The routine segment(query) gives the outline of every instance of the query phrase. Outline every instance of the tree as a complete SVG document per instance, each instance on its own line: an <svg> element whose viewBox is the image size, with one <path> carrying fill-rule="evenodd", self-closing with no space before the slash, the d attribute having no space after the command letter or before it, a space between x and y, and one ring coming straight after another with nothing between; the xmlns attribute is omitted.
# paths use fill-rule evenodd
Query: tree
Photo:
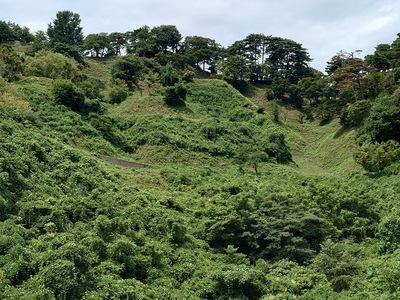
<svg viewBox="0 0 400 300"><path fill-rule="evenodd" d="M391 49L390 53L391 65L392 68L396 68L400 67L400 33L398 33L397 36L396 40L391 44Z"/></svg>
<svg viewBox="0 0 400 300"><path fill-rule="evenodd" d="M18 79L20 74L22 73L23 69L24 58L19 55L11 46L7 45L0 45L0 76L4 78L9 81L13 81Z"/></svg>
<svg viewBox="0 0 400 300"><path fill-rule="evenodd" d="M273 93L274 99L276 99L282 102L282 103L286 103L291 104L299 108L302 106L302 99L299 94L299 90L298 85L291 83L288 79L280 78L276 78L272 80L270 87Z"/></svg>
<svg viewBox="0 0 400 300"><path fill-rule="evenodd" d="M322 77L307 77L303 78L299 81L298 85L299 92L303 100L308 100L310 105L315 105L332 95L332 89L330 89L327 79L321 76Z"/></svg>
<svg viewBox="0 0 400 300"><path fill-rule="evenodd" d="M238 55L234 55L236 56L228 56L221 64L220 69L223 73L224 74L233 80L244 80L248 79L250 75L250 71L249 67L245 58Z"/></svg>
<svg viewBox="0 0 400 300"><path fill-rule="evenodd" d="M164 86L172 86L180 81L179 73L173 68L172 64L168 63L165 67L162 68L161 75L161 81Z"/></svg>
<svg viewBox="0 0 400 300"><path fill-rule="evenodd" d="M115 79L119 79L125 81L131 89L134 85L140 90L139 82L143 79L148 69L145 63L147 59L142 57L132 56L134 55L128 55L118 60L112 67L112 77Z"/></svg>
<svg viewBox="0 0 400 300"><path fill-rule="evenodd" d="M165 53L170 52L175 53L178 47L179 42L181 41L182 37L175 25L160 25L162 26L153 27L150 33L158 50Z"/></svg>
<svg viewBox="0 0 400 300"><path fill-rule="evenodd" d="M266 72L266 66L265 62L268 57L267 47L271 39L271 37L260 34L249 34L244 40L244 47L247 56L250 62L251 75L250 79L253 81L262 81L266 79L268 75Z"/></svg>
<svg viewBox="0 0 400 300"><path fill-rule="evenodd" d="M335 243L330 240L326 240L321 246L321 251L313 260L312 266L317 271L325 274L330 282L332 289L336 292L349 289L352 280L352 276L356 274L358 270L357 260L349 250L349 243L345 241L340 243Z"/></svg>
<svg viewBox="0 0 400 300"><path fill-rule="evenodd" d="M361 130L362 135L366 136L366 140L373 142L383 142L392 139L400 142L400 91L396 91L393 95L389 96L384 95L379 97L374 101L367 118L365 119L363 128Z"/></svg>
<svg viewBox="0 0 400 300"><path fill-rule="evenodd" d="M297 83L300 79L309 75L311 70L308 65L311 60L309 55L302 45L292 40L278 37L271 37L268 45L267 46L268 59L266 60L269 75L271 79L276 78L282 78L287 80L292 83Z"/></svg>
<svg viewBox="0 0 400 300"><path fill-rule="evenodd" d="M329 76L328 80L335 85L336 89L341 92L342 91L352 93L352 101L365 99L366 93L366 75L376 71L376 68L367 66L362 59L354 57L355 52L356 53L361 51L359 50L349 53L342 51L338 52L337 55L333 56L326 69Z"/></svg>
<svg viewBox="0 0 400 300"><path fill-rule="evenodd" d="M57 13L56 18L53 23L49 23L47 31L51 48L56 52L60 53L73 58L78 62L83 65L85 64L82 55L83 36L82 29L83 29L80 25L81 20L79 14L74 13L69 11L61 11Z"/></svg>
<svg viewBox="0 0 400 300"><path fill-rule="evenodd" d="M8 23L4 21L0 21L0 43L14 40L15 38L14 34Z"/></svg>
<svg viewBox="0 0 400 300"><path fill-rule="evenodd" d="M81 46L83 43L83 35L82 31L83 29L80 25L81 20L79 14L74 13L70 11L61 11L56 14L56 18L53 22L48 24L47 34L49 38L50 44L53 46L59 43L63 44Z"/></svg>
<svg viewBox="0 0 400 300"><path fill-rule="evenodd" d="M385 72L389 70L392 66L391 57L392 59L393 53L391 49L391 45L387 44L379 44L375 49L375 50L374 54L365 56L365 62L370 66L374 67L378 70L376 71L381 71Z"/></svg>
<svg viewBox="0 0 400 300"><path fill-rule="evenodd" d="M30 32L29 28L25 27L26 26L22 27L21 26L17 24L12 22L8 22L8 25L12 32L14 39L24 43L29 43L33 41L34 39L34 35L30 33Z"/></svg>
<svg viewBox="0 0 400 300"><path fill-rule="evenodd" d="M45 32L40 30L35 33L34 38L32 42L27 51L27 54L32 56L37 52L41 50L44 50L49 49L49 42Z"/></svg>
<svg viewBox="0 0 400 300"><path fill-rule="evenodd" d="M121 55L122 49L126 47L127 43L127 35L124 33L117 32L113 32L108 36L109 42L112 48L112 53L119 56Z"/></svg>
<svg viewBox="0 0 400 300"><path fill-rule="evenodd" d="M235 156L236 161L239 163L241 168L247 163L248 164L252 166L254 170L257 175L259 172L259 164L263 162L267 162L269 157L268 156L261 148L262 147L255 148L254 145L246 145L240 148L239 148Z"/></svg>
<svg viewBox="0 0 400 300"><path fill-rule="evenodd" d="M191 65L196 66L202 65L202 69L205 70L206 63L211 69L215 65L215 61L219 56L221 50L221 46L213 40L211 39L199 36L189 36L185 38L183 45L183 51L185 54L188 61Z"/></svg>
<svg viewBox="0 0 400 300"><path fill-rule="evenodd" d="M227 49L227 59L232 61L231 57L236 57L235 61L241 61L240 69L247 69L249 74L244 79L256 82L260 80L265 81L269 81L275 79L286 79L291 83L296 84L302 78L311 75L311 68L307 65L311 60L306 50L302 45L291 40L278 37L265 36L260 34L251 34L246 39L236 42ZM229 76L230 74L225 74Z"/></svg>
<svg viewBox="0 0 400 300"><path fill-rule="evenodd" d="M105 33L101 33L97 34L89 34L85 39L83 45L84 49L88 51L92 55L90 56L100 57L104 57L111 49L110 40L109 36Z"/></svg>
<svg viewBox="0 0 400 300"><path fill-rule="evenodd" d="M131 32L127 34L128 36L129 46L127 50L129 54L137 54L138 56L150 58L155 56L156 52L154 39L150 32L150 26L144 26Z"/></svg>
<svg viewBox="0 0 400 300"><path fill-rule="evenodd" d="M361 100L351 104L347 105L342 113L340 117L340 122L343 126L348 127L355 127L360 126L362 125L365 118L368 117L371 105L370 101L366 100Z"/></svg>

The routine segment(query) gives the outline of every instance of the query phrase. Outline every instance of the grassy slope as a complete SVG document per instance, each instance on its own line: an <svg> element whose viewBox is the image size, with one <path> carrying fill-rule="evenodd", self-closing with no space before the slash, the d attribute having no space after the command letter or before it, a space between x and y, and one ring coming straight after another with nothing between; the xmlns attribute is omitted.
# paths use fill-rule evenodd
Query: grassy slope
<svg viewBox="0 0 400 300"><path fill-rule="evenodd" d="M311 122L300 122L300 111L288 108L281 107L279 128L286 134L286 140L291 148L295 165L289 166L261 166L261 170L272 170L277 173L289 171L304 175L344 175L360 169L354 162L352 154L355 148L353 131L340 133L341 128L337 120L321 127L317 121ZM112 117L128 118L133 115L149 115L160 114L175 117L181 117L194 120L200 120L208 116L203 111L199 110L198 104L187 100L187 107L183 109L172 109L164 104L160 91L161 87L155 84L151 88L143 90L143 94L136 91L125 101L119 105L109 106L109 112ZM123 153L111 148L106 154L112 155L115 150L116 157L140 161L144 163L157 164L161 162L183 165L189 165L194 167L207 165L216 168L224 169L231 166L231 161L218 157L212 157L203 154L182 149L175 149L171 146L159 146L143 145L134 154ZM85 74L101 81L105 88L110 87L110 69L116 58L108 59L88 59L89 68L83 70ZM266 115L272 118L271 108L264 98L264 91L262 86L255 86L246 96L255 106L264 107ZM80 141L78 136L71 144L87 151L96 152L96 141ZM162 186L159 182L153 185L147 176L154 178L158 172L153 169L147 169L136 172L143 180L145 186L147 182L151 185ZM203 78L196 80L196 84L201 85L213 84L213 80ZM48 84L51 80L44 79L37 84L46 83L42 89L49 89ZM127 180L131 181L131 172L124 169L123 173L128 173ZM120 171L120 167L112 167ZM87 147L88 143L94 147Z"/></svg>
<svg viewBox="0 0 400 300"><path fill-rule="evenodd" d="M353 153L356 147L355 140L355 132L351 130L349 131L343 131L337 119L325 125L320 125L318 119L312 122L306 121L301 121L301 114L298 110L281 106L280 119L281 129L285 133L287 141L291 148L294 160L298 167L300 172L306 175L342 175L350 173L354 171L361 171L361 169L355 162L353 158ZM271 108L269 103L265 101L263 88L259 86L254 88L246 95L257 105L264 108L267 113L272 119Z"/></svg>
<svg viewBox="0 0 400 300"><path fill-rule="evenodd" d="M308 175L342 175L362 169L354 162L353 155L355 147L353 131L341 132L341 127L336 119L325 126L320 126L318 121L310 122L300 122L300 112L289 108L281 107L280 117L281 121L281 129L285 134L299 172ZM112 106L109 110L111 115L125 117L132 115L144 115L161 114L175 117L180 116L192 119L201 119L202 117L190 103L185 109L172 109L165 105L159 92L161 87L157 85L145 88L142 95L138 92L133 93L126 101L119 105ZM144 147L139 149L134 157L150 162L149 156L168 156L171 161L175 160L196 165L203 161L204 157L200 154L188 153L179 153L174 155L167 147ZM101 81L105 88L110 87L111 74L110 69L116 58L111 57L105 59L87 58L89 67L83 70L85 74ZM268 115L272 118L271 108L265 100L263 86L252 86L250 90L245 94L256 106L263 107ZM210 82L206 77L199 74L198 84ZM20 98L18 106L22 107L27 103Z"/></svg>

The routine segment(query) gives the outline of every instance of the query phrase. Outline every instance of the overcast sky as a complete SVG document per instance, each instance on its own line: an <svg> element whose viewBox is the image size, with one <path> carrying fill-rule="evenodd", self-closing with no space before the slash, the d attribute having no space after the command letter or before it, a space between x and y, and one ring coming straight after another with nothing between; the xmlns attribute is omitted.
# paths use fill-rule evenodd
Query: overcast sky
<svg viewBox="0 0 400 300"><path fill-rule="evenodd" d="M136 29L142 26L175 25L183 36L196 35L211 38L226 47L252 33L258 33L291 39L303 45L313 59L311 66L323 71L328 60L340 50L351 52L355 50L364 50L361 56L373 53L374 47L381 43L391 43L400 31L400 0L394 0L199 0L96 0L0 0L0 20L13 22L30 28L32 32L39 30L47 31L47 24L53 21L58 11L67 10L78 13L81 17L84 34L107 32L124 32Z"/></svg>

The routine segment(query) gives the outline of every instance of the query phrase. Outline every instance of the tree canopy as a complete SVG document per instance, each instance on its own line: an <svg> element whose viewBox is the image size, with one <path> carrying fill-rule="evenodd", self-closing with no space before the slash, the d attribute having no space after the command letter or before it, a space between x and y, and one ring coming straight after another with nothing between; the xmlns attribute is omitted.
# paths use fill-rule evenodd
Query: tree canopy
<svg viewBox="0 0 400 300"><path fill-rule="evenodd" d="M48 24L47 34L52 47L58 43L70 45L81 46L83 43L84 38L83 33L83 27L80 26L81 20L79 14L68 11L61 11L56 14L56 18L53 22Z"/></svg>

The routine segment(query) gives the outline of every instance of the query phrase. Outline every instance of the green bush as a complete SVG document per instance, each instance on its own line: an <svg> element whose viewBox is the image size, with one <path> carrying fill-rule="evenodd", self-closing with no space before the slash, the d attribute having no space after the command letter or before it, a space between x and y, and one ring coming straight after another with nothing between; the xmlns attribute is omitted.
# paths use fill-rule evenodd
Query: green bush
<svg viewBox="0 0 400 300"><path fill-rule="evenodd" d="M161 81L163 85L163 86L170 87L180 82L180 77L178 71L173 68L172 64L168 63L165 67L162 68L161 73Z"/></svg>
<svg viewBox="0 0 400 300"><path fill-rule="evenodd" d="M67 80L62 80L58 79L53 84L53 92L56 103L64 105L70 108L75 111L80 112L84 107L84 103L85 97L83 93L71 82Z"/></svg>
<svg viewBox="0 0 400 300"><path fill-rule="evenodd" d="M109 89L108 94L108 98L110 102L111 103L118 104L124 101L128 98L129 94L129 90L128 85L123 82L122 80L119 80Z"/></svg>
<svg viewBox="0 0 400 300"><path fill-rule="evenodd" d="M383 142L392 139L396 140L400 140L400 128L399 124L400 116L400 90L397 90L394 94L390 96L386 95L379 97L374 101L369 113L368 117L365 119L364 124L360 131L360 134L366 135L370 141L375 142Z"/></svg>
<svg viewBox="0 0 400 300"><path fill-rule="evenodd" d="M28 59L25 72L26 75L33 76L52 78L72 79L77 77L79 73L78 65L74 60L59 53L55 53L51 51L47 50L42 50L37 52L33 58Z"/></svg>
<svg viewBox="0 0 400 300"><path fill-rule="evenodd" d="M362 125L365 118L368 117L371 105L370 101L366 100L359 100L361 101L357 101L353 104L351 104L344 108L340 117L340 121L343 126L348 127L356 127Z"/></svg>
<svg viewBox="0 0 400 300"><path fill-rule="evenodd" d="M102 83L101 81L94 78L88 77L87 77L83 80L79 81L76 83L78 87L82 90L87 98L92 99L97 99L102 100L103 96L101 92L102 88L104 88Z"/></svg>
<svg viewBox="0 0 400 300"><path fill-rule="evenodd" d="M10 45L0 44L0 76L10 82L19 79L23 71L24 67L24 57L18 54Z"/></svg>
<svg viewBox="0 0 400 300"><path fill-rule="evenodd" d="M371 143L367 143L361 146L355 154L355 158L356 162L360 164L366 171L373 172L378 172L382 171L387 167L400 160L400 144L394 140L390 140L386 142L377 143L379 142Z"/></svg>
<svg viewBox="0 0 400 300"><path fill-rule="evenodd" d="M167 87L164 92L164 100L167 105L172 106L184 106L187 93L187 89L182 83L178 83L171 86Z"/></svg>

